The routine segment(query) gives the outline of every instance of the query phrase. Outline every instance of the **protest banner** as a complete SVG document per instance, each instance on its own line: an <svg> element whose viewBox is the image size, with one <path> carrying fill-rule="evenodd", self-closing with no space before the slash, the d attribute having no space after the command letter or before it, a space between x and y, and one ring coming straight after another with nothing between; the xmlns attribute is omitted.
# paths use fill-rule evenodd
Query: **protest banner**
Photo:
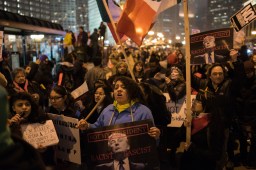
<svg viewBox="0 0 256 170"><path fill-rule="evenodd" d="M49 116L52 120L59 138L59 143L57 144L55 148L55 152L56 158L67 161L72 162L77 164L81 164L81 160L80 141L80 136L79 129L76 128L77 122L78 124L78 119L73 118L64 116L63 115L59 115L48 113Z"/></svg>
<svg viewBox="0 0 256 170"><path fill-rule="evenodd" d="M36 148L45 147L58 144L59 140L54 126L52 120L48 120L43 124L39 123L27 124L21 125L21 130L23 135L23 139L29 143L34 147Z"/></svg>
<svg viewBox="0 0 256 170"><path fill-rule="evenodd" d="M181 127L183 123L186 118L186 97L182 97L184 98L178 100L177 102L171 101L166 103L167 108L170 112L172 114L171 123L166 126L171 127ZM195 95L191 95L191 103L192 103L196 96Z"/></svg>
<svg viewBox="0 0 256 170"><path fill-rule="evenodd" d="M121 160L122 161L129 165L131 169L136 169L133 167L140 167L143 169L153 169L158 166L159 162L158 162L156 146L156 140L148 135L149 128L153 126L152 121L148 120L139 121L111 126L93 129L88 129L86 137L86 151L88 151L89 161L89 169L95 169L99 170L107 169L113 166L117 168L120 168L118 164Z"/></svg>
<svg viewBox="0 0 256 170"><path fill-rule="evenodd" d="M233 48L233 29L231 28L223 28L225 29L221 29L213 30L196 34L190 36L190 43L191 63L192 65L203 64L211 64L216 62L220 63L224 63L228 60L229 50Z"/></svg>
<svg viewBox="0 0 256 170"><path fill-rule="evenodd" d="M248 4L241 9L235 14L230 18L230 20L233 26L236 31L239 31L253 21L256 17L256 12L252 4L250 3Z"/></svg>

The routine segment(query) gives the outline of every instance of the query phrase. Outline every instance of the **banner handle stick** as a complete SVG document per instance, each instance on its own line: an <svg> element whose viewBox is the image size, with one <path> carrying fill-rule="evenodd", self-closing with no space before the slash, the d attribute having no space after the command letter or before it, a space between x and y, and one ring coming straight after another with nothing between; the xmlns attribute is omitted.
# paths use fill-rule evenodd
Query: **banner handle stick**
<svg viewBox="0 0 256 170"><path fill-rule="evenodd" d="M188 9L188 2L187 0L183 0L184 16L184 24L185 34L186 52L186 115L188 123L188 125L186 128L186 140L187 146L189 146L191 139L191 123L192 119L191 112L191 82L190 57L190 39L189 26Z"/></svg>
<svg viewBox="0 0 256 170"><path fill-rule="evenodd" d="M97 108L103 101L105 97L105 95L101 97L101 98L96 104L90 112L86 117L84 120L87 121Z"/></svg>
<svg viewBox="0 0 256 170"><path fill-rule="evenodd" d="M102 0L107 13L110 19L111 24L114 29L114 32L117 38L118 42L118 43L121 47L121 50L125 58L125 60L128 66L128 69L130 73L133 80L136 81L136 80L131 67L128 61L128 58L125 52L123 45L122 45L120 37L118 33L117 34L116 24L115 26L114 21L110 12L107 4L105 0Z"/></svg>

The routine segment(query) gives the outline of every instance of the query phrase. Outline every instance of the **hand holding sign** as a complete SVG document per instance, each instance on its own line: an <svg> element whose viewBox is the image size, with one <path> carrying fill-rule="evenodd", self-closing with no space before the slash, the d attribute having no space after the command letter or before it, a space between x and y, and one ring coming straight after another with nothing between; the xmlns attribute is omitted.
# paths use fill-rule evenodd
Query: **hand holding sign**
<svg viewBox="0 0 256 170"><path fill-rule="evenodd" d="M22 131L24 140L26 141L36 148L42 148L53 145L57 144L59 141L55 128L53 124L52 120L47 120L46 123L42 124L38 123L22 125L21 126Z"/></svg>
<svg viewBox="0 0 256 170"><path fill-rule="evenodd" d="M82 129L80 130L85 130L89 128L89 123L87 121L97 108L103 101L105 97L105 95L101 97L101 98L90 112L86 117L85 119L81 119L78 123L76 127L77 128Z"/></svg>

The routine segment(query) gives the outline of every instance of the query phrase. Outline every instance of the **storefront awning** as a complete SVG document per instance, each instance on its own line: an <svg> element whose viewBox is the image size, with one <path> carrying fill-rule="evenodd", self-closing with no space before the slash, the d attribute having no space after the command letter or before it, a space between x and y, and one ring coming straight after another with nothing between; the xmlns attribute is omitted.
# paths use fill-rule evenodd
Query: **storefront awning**
<svg viewBox="0 0 256 170"><path fill-rule="evenodd" d="M66 33L63 29L63 28L60 24L52 23L51 22L39 19L21 15L1 10L0 11L0 27L2 27L5 33L9 34L22 35L41 34L60 35L65 35Z"/></svg>

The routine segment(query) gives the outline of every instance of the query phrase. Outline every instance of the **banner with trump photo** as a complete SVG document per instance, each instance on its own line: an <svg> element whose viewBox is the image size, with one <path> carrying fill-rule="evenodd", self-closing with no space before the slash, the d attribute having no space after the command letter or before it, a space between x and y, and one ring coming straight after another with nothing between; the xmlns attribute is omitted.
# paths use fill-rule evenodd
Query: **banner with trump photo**
<svg viewBox="0 0 256 170"><path fill-rule="evenodd" d="M149 120L145 120L143 121L139 121L111 126L93 129L89 129L85 135L86 143L86 153L88 151L89 169L105 170L110 169L115 169L119 170L121 168L134 170L139 169L154 169L159 166L157 155L156 144L156 140L148 135L149 128L153 126L153 123Z"/></svg>
<svg viewBox="0 0 256 170"><path fill-rule="evenodd" d="M231 28L223 28L225 29L221 29L204 32L197 34L195 34L190 36L190 43L191 63L192 65L207 64L218 63L222 63L226 62L229 58L228 59L229 54L229 50L233 48L233 29Z"/></svg>

